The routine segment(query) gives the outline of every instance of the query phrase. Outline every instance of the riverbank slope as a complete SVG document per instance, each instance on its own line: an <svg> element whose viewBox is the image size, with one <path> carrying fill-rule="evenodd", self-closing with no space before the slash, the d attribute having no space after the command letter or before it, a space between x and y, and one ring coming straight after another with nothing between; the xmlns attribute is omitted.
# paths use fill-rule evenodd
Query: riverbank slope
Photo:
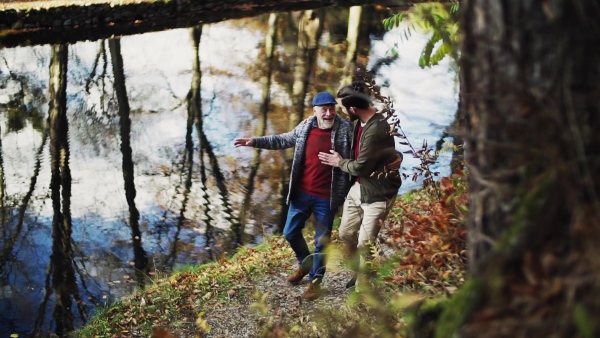
<svg viewBox="0 0 600 338"><path fill-rule="evenodd" d="M381 234L372 269L376 275L368 286L361 287L359 291L344 288L352 274L345 261L334 229L327 273L323 283L324 296L312 302L303 302L301 296L307 286L306 282L298 286L286 286L286 278L295 269L293 253L285 239L279 236L270 237L256 248L241 248L235 256L209 264L184 268L170 276L157 279L155 284L99 312L86 327L76 333L75 337L150 337L154 331L154 337L254 337L381 336L383 332L404 337L408 329L403 309L417 301L445 296L463 285L465 276L465 206L464 182L460 179L445 179L440 199L434 191L422 190L404 195L396 204Z"/></svg>

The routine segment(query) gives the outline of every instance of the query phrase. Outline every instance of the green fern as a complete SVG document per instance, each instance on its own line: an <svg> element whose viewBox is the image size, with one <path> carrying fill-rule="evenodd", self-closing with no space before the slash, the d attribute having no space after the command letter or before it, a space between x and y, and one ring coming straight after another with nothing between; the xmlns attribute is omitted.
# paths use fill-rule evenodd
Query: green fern
<svg viewBox="0 0 600 338"><path fill-rule="evenodd" d="M407 28L404 31L404 38L408 40L412 33L417 27L426 32L430 32L431 36L425 45L419 59L419 66L423 68L438 64L443 59L448 55L456 64L458 61L458 43L459 35L458 16L459 2L450 6L443 4L428 4L417 4L411 10L399 13L383 20L383 25L385 29L390 30L399 26L404 21L408 22ZM397 54L397 48L393 51Z"/></svg>
<svg viewBox="0 0 600 338"><path fill-rule="evenodd" d="M390 30L394 28L394 27L398 27L406 15L403 11L400 13L396 14L389 18L384 19L383 21L383 25L386 30Z"/></svg>
<svg viewBox="0 0 600 338"><path fill-rule="evenodd" d="M429 60L429 64L433 65L437 65L445 56L450 54L451 53L453 48L450 44L444 43L442 43L434 53L430 56Z"/></svg>
<svg viewBox="0 0 600 338"><path fill-rule="evenodd" d="M440 32L434 31L432 35L426 44L422 52L421 56L419 60L419 64L422 68L427 65L431 65L431 56L433 52L433 50L437 42L441 40L441 37L439 33Z"/></svg>

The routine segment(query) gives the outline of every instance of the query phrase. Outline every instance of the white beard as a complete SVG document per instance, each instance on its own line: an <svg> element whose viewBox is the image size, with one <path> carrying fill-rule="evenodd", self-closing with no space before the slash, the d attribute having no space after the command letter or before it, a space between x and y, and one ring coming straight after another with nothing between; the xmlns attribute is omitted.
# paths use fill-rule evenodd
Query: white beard
<svg viewBox="0 0 600 338"><path fill-rule="evenodd" d="M321 129L330 129L333 127L335 120L336 119L330 120L332 121L327 121L321 118L317 118L319 127Z"/></svg>

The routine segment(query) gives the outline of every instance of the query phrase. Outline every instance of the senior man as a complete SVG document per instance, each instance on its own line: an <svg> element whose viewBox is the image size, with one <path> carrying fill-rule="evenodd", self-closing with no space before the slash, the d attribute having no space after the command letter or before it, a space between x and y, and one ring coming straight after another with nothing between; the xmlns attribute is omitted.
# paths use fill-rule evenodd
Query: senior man
<svg viewBox="0 0 600 338"><path fill-rule="evenodd" d="M290 132L276 135L252 138L239 138L234 141L235 146L250 146L258 148L274 150L295 147L290 177L289 192L287 199L289 207L287 218L283 233L294 252L298 263L298 268L287 279L288 284L297 285L308 274L309 285L303 295L303 299L310 300L318 298L321 293L321 285L326 269L324 251L330 240L333 222L337 209L344 201L350 186L348 175L338 168L322 164L318 157L319 152L334 151L344 158L349 158L352 128L349 122L342 119L336 114L336 101L331 93L321 92L312 97L313 115L304 120ZM314 215L315 227L315 251L311 253L303 236L302 231L311 214Z"/></svg>

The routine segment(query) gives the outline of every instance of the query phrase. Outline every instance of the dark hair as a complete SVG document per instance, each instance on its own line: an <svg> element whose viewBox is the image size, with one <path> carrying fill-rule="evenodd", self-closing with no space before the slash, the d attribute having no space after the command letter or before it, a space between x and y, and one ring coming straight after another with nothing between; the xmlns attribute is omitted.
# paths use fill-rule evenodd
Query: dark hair
<svg viewBox="0 0 600 338"><path fill-rule="evenodd" d="M341 103L346 109L350 109L350 107L354 107L360 109L365 109L369 107L371 102L370 98L365 92L365 83L358 81L343 87L337 92L337 98L341 99Z"/></svg>

